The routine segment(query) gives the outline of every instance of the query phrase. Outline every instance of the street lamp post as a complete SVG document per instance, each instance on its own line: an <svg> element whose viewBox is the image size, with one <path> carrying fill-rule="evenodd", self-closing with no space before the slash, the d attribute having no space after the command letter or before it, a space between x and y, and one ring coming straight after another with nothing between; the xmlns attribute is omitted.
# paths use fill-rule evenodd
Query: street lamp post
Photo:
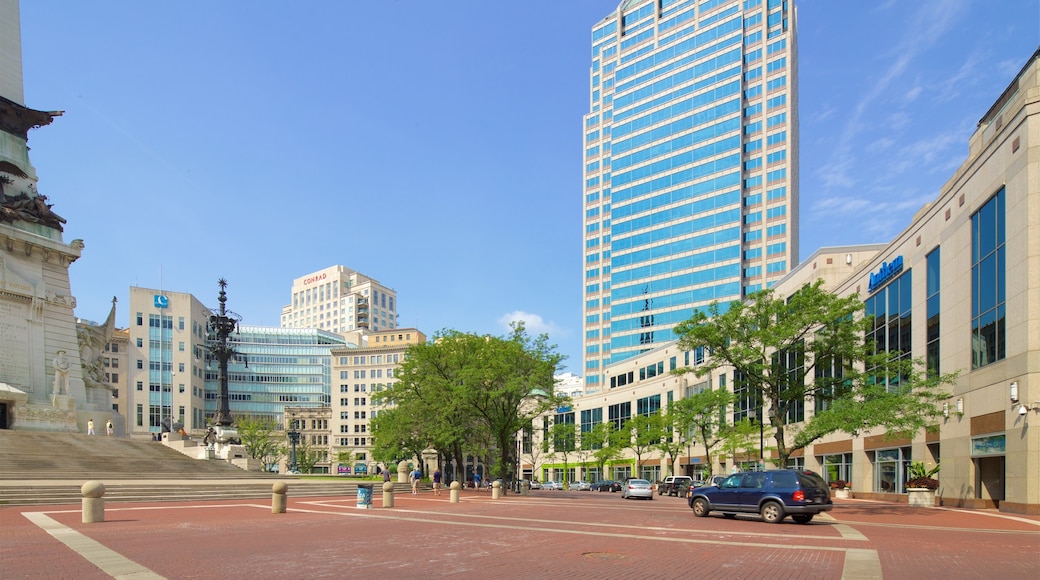
<svg viewBox="0 0 1040 580"><path fill-rule="evenodd" d="M228 361L238 353L229 344L229 335L236 330L241 319L238 315L226 310L226 291L227 281L222 278L217 282L220 287L219 298L219 314L212 314L209 318L208 323L211 336L214 340L209 347L210 351L217 360L219 370L218 381L217 408L213 423L222 427L232 426L233 420L229 407L228 378Z"/></svg>
<svg viewBox="0 0 1040 580"><path fill-rule="evenodd" d="M298 430L299 425L294 413L292 413L292 418L290 421L290 427L287 434L290 440L291 448L289 470L292 474L298 471L296 448L300 438L300 434Z"/></svg>

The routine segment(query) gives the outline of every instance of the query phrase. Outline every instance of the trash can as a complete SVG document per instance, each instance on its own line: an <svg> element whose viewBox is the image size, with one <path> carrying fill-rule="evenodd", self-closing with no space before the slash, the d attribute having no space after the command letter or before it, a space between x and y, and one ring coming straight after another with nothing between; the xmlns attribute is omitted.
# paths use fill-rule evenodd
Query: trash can
<svg viewBox="0 0 1040 580"><path fill-rule="evenodd" d="M362 484L358 484L357 495L357 503L356 505L357 509L371 509L373 492L373 485L361 483Z"/></svg>

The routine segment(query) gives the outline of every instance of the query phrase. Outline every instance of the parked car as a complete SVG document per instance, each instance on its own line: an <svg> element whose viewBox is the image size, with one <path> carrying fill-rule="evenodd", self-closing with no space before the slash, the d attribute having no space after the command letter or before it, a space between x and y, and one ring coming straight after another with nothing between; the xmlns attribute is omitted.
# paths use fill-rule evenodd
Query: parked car
<svg viewBox="0 0 1040 580"><path fill-rule="evenodd" d="M547 481L542 484L542 489L553 490L562 490L563 488L562 483L553 481Z"/></svg>
<svg viewBox="0 0 1040 580"><path fill-rule="evenodd" d="M691 485L692 478L688 476L667 476L662 482L658 484L658 495L666 495L679 497L681 493Z"/></svg>
<svg viewBox="0 0 1040 580"><path fill-rule="evenodd" d="M529 488L533 490L536 489L542 489L542 483L537 480L532 480L529 482L530 486Z"/></svg>
<svg viewBox="0 0 1040 580"><path fill-rule="evenodd" d="M616 492L621 490L622 483L614 480L601 480L592 484L592 490L602 492L608 491L611 492Z"/></svg>
<svg viewBox="0 0 1040 580"><path fill-rule="evenodd" d="M569 489L573 490L584 491L591 491L591 483L583 481L570 482Z"/></svg>
<svg viewBox="0 0 1040 580"><path fill-rule="evenodd" d="M688 502L696 517L705 517L712 511L718 511L728 518L733 518L738 513L758 513L766 523L781 523L789 514L796 523L808 524L817 513L831 510L833 505L827 483L817 473L806 470L789 470L785 469L733 474L723 480L718 487L710 486L691 489Z"/></svg>
<svg viewBox="0 0 1040 580"><path fill-rule="evenodd" d="M625 499L636 497L641 497L653 500L653 489L652 485L648 480L642 479L631 478L626 480L622 486L621 497Z"/></svg>

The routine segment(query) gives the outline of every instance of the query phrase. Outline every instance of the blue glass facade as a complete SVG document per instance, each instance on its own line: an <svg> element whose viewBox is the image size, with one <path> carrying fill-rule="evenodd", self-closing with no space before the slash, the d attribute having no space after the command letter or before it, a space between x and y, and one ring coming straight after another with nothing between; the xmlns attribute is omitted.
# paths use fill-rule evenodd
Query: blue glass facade
<svg viewBox="0 0 1040 580"><path fill-rule="evenodd" d="M776 282L797 264L797 109L794 11L788 0L625 0L616 12L592 27L589 112L584 117L584 289L586 389L606 388L605 367L675 339L671 328L713 300L731 301Z"/></svg>
<svg viewBox="0 0 1040 580"><path fill-rule="evenodd" d="M285 406L300 407L330 406L331 378L331 349L348 346L343 338L336 334L316 329L243 326L232 337L235 349L245 359L229 362L229 405L233 416L261 416L274 418L280 424ZM218 371L217 362L207 354L205 364L205 416L210 419L216 412Z"/></svg>

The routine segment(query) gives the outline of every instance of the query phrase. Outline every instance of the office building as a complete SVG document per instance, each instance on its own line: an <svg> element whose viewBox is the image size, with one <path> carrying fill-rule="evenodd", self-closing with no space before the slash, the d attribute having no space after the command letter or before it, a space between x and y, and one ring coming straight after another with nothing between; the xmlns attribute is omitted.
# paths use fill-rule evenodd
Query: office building
<svg viewBox="0 0 1040 580"><path fill-rule="evenodd" d="M293 280L291 303L282 308L280 326L290 328L313 328L341 334L356 330L380 331L397 327L396 292L373 279L338 264Z"/></svg>
<svg viewBox="0 0 1040 580"><path fill-rule="evenodd" d="M330 420L331 438L330 457L348 457L350 461L342 461L342 468L356 474L360 468L375 474L377 465L372 456L373 447L371 421L385 406L376 402L373 397L393 384L397 370L404 361L408 347L426 342L426 335L414 328L399 328L376 332L356 331L347 335L348 339L356 342L357 348L337 348L332 351L333 392L331 398L332 412Z"/></svg>
<svg viewBox="0 0 1040 580"><path fill-rule="evenodd" d="M822 278L827 289L841 296L858 295L864 302L864 315L875 319L871 337L882 350L905 353L923 362L931 372L958 374L933 428L903 438L876 429L856 434L832 433L791 454L787 467L807 468L850 483L856 498L907 501L906 482L911 462L940 467L937 500L941 505L1040 515L1040 351L1040 160L1040 113L1040 54L1038 50L982 117L968 143L968 156L933 200L919 210L904 230L888 243L820 249L773 287L779 296L789 296L805 284ZM604 375L618 387L576 399L560 420L578 423L584 433L603 420L621 423L633 416L667 408L668 403L706 388L734 389L733 369L719 369L699 379L669 374L677 366L697 366L705 353L683 352L672 342L607 367ZM728 457L716 449L709 467L704 449L694 442L671 464L658 454L644 463L640 475L654 478L677 471L695 476L758 468L756 440L753 450L740 450ZM548 478L565 469L577 478L598 468L592 461L581 464L546 455L538 464L525 466ZM629 456L606 465L606 478L632 473L635 461ZM815 402L808 399L794 417L788 436L815 413ZM732 424L756 409L730 407L725 416ZM766 467L774 455L765 447Z"/></svg>
<svg viewBox="0 0 1040 580"><path fill-rule="evenodd" d="M328 407L330 403L331 367L331 350L349 347L342 336L313 328L287 328L241 325L233 337L233 345L237 354L228 364L228 392L230 409L234 417L247 416L269 418L282 425L285 407ZM205 417L213 417L217 411L218 366L215 358L207 357L205 371Z"/></svg>
<svg viewBox="0 0 1040 580"><path fill-rule="evenodd" d="M714 300L729 301L770 286L794 269L798 258L798 168L797 61L795 11L790 0L623 0L614 12L592 27L589 112L584 116L584 373L587 392L608 388L606 367L674 340L673 326Z"/></svg>

